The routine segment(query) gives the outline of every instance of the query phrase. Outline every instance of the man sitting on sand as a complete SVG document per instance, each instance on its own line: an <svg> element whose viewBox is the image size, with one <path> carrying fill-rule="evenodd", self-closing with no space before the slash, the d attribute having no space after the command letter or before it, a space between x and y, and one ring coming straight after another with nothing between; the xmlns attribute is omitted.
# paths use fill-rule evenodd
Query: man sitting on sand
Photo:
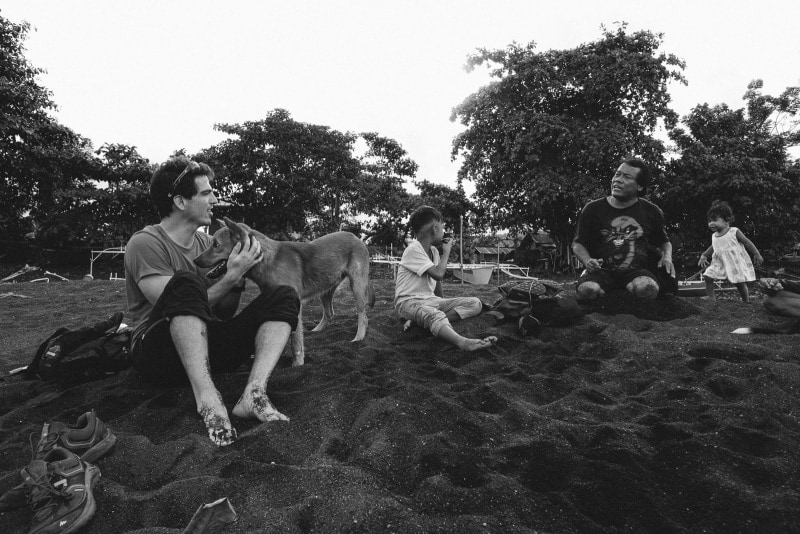
<svg viewBox="0 0 800 534"><path fill-rule="evenodd" d="M441 282L445 274L452 245L452 238L445 238L442 214L430 206L422 206L412 213L409 224L416 238L410 242L403 254L397 272L395 298L395 308L400 318L410 321L429 330L435 335L463 350L474 351L489 347L498 340L493 335L483 339L465 338L454 331L450 322L478 315L482 309L482 302L477 297L443 298ZM443 250L441 257L436 247L440 245Z"/></svg>
<svg viewBox="0 0 800 534"><path fill-rule="evenodd" d="M205 276L207 270L195 266L193 259L214 242L212 237L196 230L212 223L212 208L218 202L210 185L215 173L206 165L182 157L169 160L155 171L150 181L150 196L161 218L161 223L146 227L132 236L126 247L125 262L127 301L133 324L131 355L133 365L144 378L160 382L173 383L188 380L193 390L198 412L206 425L209 437L218 446L229 445L237 438L224 402L211 377L211 372L232 371L255 355L247 384L241 397L233 409L233 414L242 418L255 418L262 421L287 420L271 403L266 393L267 381L297 323L300 303L298 295L292 288L280 286L264 291L234 318L245 283L244 274L263 257L256 238L243 245L237 244L228 258L226 273L214 284Z"/></svg>
<svg viewBox="0 0 800 534"><path fill-rule="evenodd" d="M616 288L623 288L629 293L641 299L655 299L663 289L662 285L668 285L673 292L676 288L675 271L672 261L672 247L664 226L664 217L660 207L638 196L646 192L650 177L648 166L640 159L628 159L623 162L612 176L610 195L588 203L581 212L572 248L575 255L583 264L585 269L578 281L576 289L579 299L585 301L593 300ZM659 278L657 270L663 270L667 276Z"/></svg>

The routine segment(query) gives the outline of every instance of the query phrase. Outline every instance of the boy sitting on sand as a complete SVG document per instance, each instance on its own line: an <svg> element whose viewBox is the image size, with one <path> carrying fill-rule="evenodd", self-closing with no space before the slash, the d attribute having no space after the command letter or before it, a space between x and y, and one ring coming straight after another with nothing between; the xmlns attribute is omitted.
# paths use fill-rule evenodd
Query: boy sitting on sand
<svg viewBox="0 0 800 534"><path fill-rule="evenodd" d="M444 238L443 217L439 211L429 206L422 206L412 213L409 224L416 239L410 242L403 254L396 277L395 308L400 318L413 322L431 331L435 335L463 350L474 351L489 347L498 339L493 336L480 339L465 338L454 331L449 322L478 315L482 309L482 302L477 297L443 298L441 283L445 273L452 245L452 238ZM443 252L441 258L436 246L442 245Z"/></svg>

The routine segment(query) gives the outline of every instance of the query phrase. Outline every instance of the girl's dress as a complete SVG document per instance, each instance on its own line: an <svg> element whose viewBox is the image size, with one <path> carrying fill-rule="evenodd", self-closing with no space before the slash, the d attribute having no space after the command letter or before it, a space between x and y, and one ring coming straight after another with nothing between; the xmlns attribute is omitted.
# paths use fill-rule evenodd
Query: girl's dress
<svg viewBox="0 0 800 534"><path fill-rule="evenodd" d="M736 238L737 228L731 227L723 236L712 235L712 241L713 253L711 262L704 272L702 276L717 280L727 280L732 283L750 282L756 280L754 267L750 257L743 245Z"/></svg>

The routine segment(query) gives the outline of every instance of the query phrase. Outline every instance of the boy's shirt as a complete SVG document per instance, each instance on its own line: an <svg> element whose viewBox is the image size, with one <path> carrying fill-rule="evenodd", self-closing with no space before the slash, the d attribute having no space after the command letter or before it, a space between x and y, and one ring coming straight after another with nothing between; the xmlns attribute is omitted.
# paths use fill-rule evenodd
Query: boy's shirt
<svg viewBox="0 0 800 534"><path fill-rule="evenodd" d="M436 280L427 275L426 271L438 264L440 257L438 250L434 247L430 247L432 259L419 241L415 239L409 245L403 253L397 272L395 296L395 306L410 299L425 298L433 297L436 284Z"/></svg>

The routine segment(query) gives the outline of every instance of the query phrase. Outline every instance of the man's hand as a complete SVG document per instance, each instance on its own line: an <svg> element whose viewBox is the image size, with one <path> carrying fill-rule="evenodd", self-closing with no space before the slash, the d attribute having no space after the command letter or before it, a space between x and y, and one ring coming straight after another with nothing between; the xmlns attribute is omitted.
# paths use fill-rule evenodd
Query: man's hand
<svg viewBox="0 0 800 534"><path fill-rule="evenodd" d="M247 272L251 268L263 259L263 254L261 250L260 244L254 236L250 236L247 242L243 243L237 243L234 247L227 261L227 271L233 276L235 276L237 281L241 279Z"/></svg>
<svg viewBox="0 0 800 534"><path fill-rule="evenodd" d="M584 266L588 272L594 272L598 271L602 269L602 261L594 258L590 258L584 262Z"/></svg>
<svg viewBox="0 0 800 534"><path fill-rule="evenodd" d="M663 267L666 271L672 278L676 278L676 271L673 263L671 259L667 259L662 257L659 261L657 265L658 269L659 268Z"/></svg>
<svg viewBox="0 0 800 534"><path fill-rule="evenodd" d="M770 295L778 292L784 289L782 285L778 279L774 278L763 278L758 281L758 284L761 290Z"/></svg>

